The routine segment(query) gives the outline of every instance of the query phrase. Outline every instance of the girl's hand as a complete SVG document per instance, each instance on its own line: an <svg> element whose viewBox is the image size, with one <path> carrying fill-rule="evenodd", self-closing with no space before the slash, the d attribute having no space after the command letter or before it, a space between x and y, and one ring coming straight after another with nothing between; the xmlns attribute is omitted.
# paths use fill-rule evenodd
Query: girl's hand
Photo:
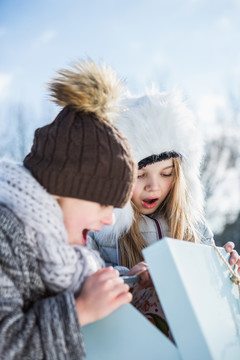
<svg viewBox="0 0 240 360"><path fill-rule="evenodd" d="M129 271L126 275L130 276L134 275L138 275L140 277L139 288L147 288L153 286L152 280L149 273L147 264L145 262L141 262L139 263L129 270Z"/></svg>
<svg viewBox="0 0 240 360"><path fill-rule="evenodd" d="M111 267L101 269L89 277L88 277L83 286L80 296L75 301L79 321L82 326L100 319L108 315L122 305L128 303L132 300L132 296L129 290L129 286L123 282L123 281L119 276L119 272Z"/></svg>
<svg viewBox="0 0 240 360"><path fill-rule="evenodd" d="M229 261L230 265L237 265L238 267L238 273L240 277L240 257L237 251L235 250L234 249L235 245L234 243L229 241L223 246L228 254L229 253L230 253L230 257Z"/></svg>

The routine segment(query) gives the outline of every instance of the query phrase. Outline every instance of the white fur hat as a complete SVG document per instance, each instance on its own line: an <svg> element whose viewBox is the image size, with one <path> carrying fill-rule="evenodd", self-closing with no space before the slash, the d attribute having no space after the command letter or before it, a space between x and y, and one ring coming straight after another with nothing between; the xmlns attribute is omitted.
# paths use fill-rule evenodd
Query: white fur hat
<svg viewBox="0 0 240 360"><path fill-rule="evenodd" d="M122 130L129 141L133 150L134 155L137 162L151 155L166 152L174 151L182 155L184 162L189 161L192 167L196 162L199 165L202 153L202 144L199 136L199 132L195 126L195 119L193 114L183 101L180 92L176 90L170 93L161 92L154 87L147 91L145 95L141 96L134 96L129 94L127 98L124 99L125 111L121 113L116 123L117 127Z"/></svg>
<svg viewBox="0 0 240 360"><path fill-rule="evenodd" d="M186 105L182 99L181 93L177 90L167 93L159 91L155 86L145 92L146 94L139 96L128 95L124 101L126 109L117 120L116 125L123 133L127 138L132 148L135 159L138 162L152 155L158 155L165 152L175 152L182 156L182 167L185 177L191 213L193 221L199 221L203 203L203 196L200 178L200 166L202 155L202 143L199 131L195 125L195 118L192 112Z"/></svg>

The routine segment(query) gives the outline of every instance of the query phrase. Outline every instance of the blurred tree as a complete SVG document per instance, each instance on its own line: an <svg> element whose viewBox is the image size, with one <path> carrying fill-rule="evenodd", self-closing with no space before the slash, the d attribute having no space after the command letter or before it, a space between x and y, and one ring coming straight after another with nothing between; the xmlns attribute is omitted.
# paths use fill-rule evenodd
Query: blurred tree
<svg viewBox="0 0 240 360"><path fill-rule="evenodd" d="M4 112L0 112L0 158L6 157L18 161L22 161L25 156L29 151L32 144L35 129L43 125L47 122L46 119L51 119L55 117L53 109L48 106L48 105L44 107L44 115L36 116L36 111L26 106L19 104L14 104L7 108Z"/></svg>
<svg viewBox="0 0 240 360"><path fill-rule="evenodd" d="M240 102L230 93L228 97L229 114L223 116L220 111L216 113L217 123L215 133L210 136L206 139L205 150L205 158L202 167L202 179L205 191L206 205L206 215L210 226L214 231L217 244L222 245L228 241L234 241L240 253L240 234L239 229L240 215L240 129L239 125L240 119Z"/></svg>
<svg viewBox="0 0 240 360"><path fill-rule="evenodd" d="M2 120L1 118L1 132L0 153L0 157L7 157L18 161L22 160L27 150L28 145L29 129L29 124L27 116L25 109L22 105L12 105L8 110L6 114Z"/></svg>
<svg viewBox="0 0 240 360"><path fill-rule="evenodd" d="M215 235L215 240L217 244L221 246L225 244L228 241L232 241L235 243L235 247L240 254L240 214L239 214L236 220L232 223L226 224L222 232L218 234Z"/></svg>
<svg viewBox="0 0 240 360"><path fill-rule="evenodd" d="M210 141L206 144L206 154L202 169L202 180L204 185L206 200L206 216L209 222L209 223L216 235L215 237L216 241L219 245L223 245L227 241L234 241L240 253L240 233L239 229L240 225L240 218L239 214L240 204L240 156L237 144L240 142L240 137L236 132L232 137L224 134L217 139Z"/></svg>

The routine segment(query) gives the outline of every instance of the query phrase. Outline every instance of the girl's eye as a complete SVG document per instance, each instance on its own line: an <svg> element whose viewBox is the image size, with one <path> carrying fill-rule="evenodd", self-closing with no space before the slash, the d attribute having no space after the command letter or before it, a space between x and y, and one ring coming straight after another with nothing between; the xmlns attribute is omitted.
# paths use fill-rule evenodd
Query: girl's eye
<svg viewBox="0 0 240 360"><path fill-rule="evenodd" d="M140 179L144 177L146 175L144 174L138 174L137 178Z"/></svg>
<svg viewBox="0 0 240 360"><path fill-rule="evenodd" d="M167 173L160 174L164 177L169 177L173 175L172 171L171 173L165 174Z"/></svg>

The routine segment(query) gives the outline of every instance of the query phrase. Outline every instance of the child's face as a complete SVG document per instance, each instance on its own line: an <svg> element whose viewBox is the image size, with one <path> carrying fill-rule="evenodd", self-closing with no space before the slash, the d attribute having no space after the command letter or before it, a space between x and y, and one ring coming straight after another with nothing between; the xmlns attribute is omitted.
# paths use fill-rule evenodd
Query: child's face
<svg viewBox="0 0 240 360"><path fill-rule="evenodd" d="M138 171L138 177L137 182L133 191L132 201L141 213L146 215L154 213L166 197L168 194L172 186L174 178L173 163L172 159L168 159L147 166Z"/></svg>
<svg viewBox="0 0 240 360"><path fill-rule="evenodd" d="M98 203L79 199L64 197L58 197L57 200L63 212L64 221L68 234L69 243L77 245L85 245L87 238L87 234L89 230L96 231L100 231L104 225L111 225L113 222L113 206L103 206Z"/></svg>

